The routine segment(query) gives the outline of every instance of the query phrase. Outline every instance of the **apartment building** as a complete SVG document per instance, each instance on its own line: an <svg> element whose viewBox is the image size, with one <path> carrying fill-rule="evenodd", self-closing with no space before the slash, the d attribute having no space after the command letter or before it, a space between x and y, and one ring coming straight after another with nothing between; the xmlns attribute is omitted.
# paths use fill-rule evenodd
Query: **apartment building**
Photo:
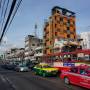
<svg viewBox="0 0 90 90"><path fill-rule="evenodd" d="M35 49L41 45L42 43L42 39L40 39L32 35L29 35L25 37L25 59L28 60L26 59L35 60L34 53L35 55Z"/></svg>
<svg viewBox="0 0 90 90"><path fill-rule="evenodd" d="M23 60L25 55L24 54L24 50L26 49L22 48L12 48L8 50L4 53L5 55L5 59L8 60Z"/></svg>
<svg viewBox="0 0 90 90"><path fill-rule="evenodd" d="M54 50L55 41L59 40L57 41L63 40L64 42L64 40L68 41L72 41L76 40L76 27L75 22L76 16L75 18L75 13L71 11L64 8L63 8L56 6L54 7L53 7L51 12L52 12L50 17L49 18L45 23L44 28L44 33L43 37L44 47L44 54L49 54L54 52L53 48Z"/></svg>
<svg viewBox="0 0 90 90"><path fill-rule="evenodd" d="M82 40L81 44L83 49L90 49L90 32L82 32L80 35L80 36Z"/></svg>
<svg viewBox="0 0 90 90"><path fill-rule="evenodd" d="M37 61L40 62L42 61L43 53L43 46L41 45L35 49L35 54L34 55Z"/></svg>

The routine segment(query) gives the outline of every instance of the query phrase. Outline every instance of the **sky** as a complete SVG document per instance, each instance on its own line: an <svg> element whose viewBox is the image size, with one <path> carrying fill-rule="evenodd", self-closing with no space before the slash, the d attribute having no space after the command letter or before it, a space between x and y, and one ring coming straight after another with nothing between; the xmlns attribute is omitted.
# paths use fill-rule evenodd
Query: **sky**
<svg viewBox="0 0 90 90"><path fill-rule="evenodd" d="M35 35L34 34L35 29L34 28L35 24L37 24L37 35L41 38L43 34L43 28L45 19L49 19L48 18L51 14L51 9L55 6L60 6L60 7L68 9L76 13L76 30L78 34L85 31L89 31L90 29L90 0L22 0L22 4L21 4L15 17L5 37L5 39L8 45L6 46L8 46L12 45L10 46L24 47L24 45L25 37L30 34L31 34Z"/></svg>

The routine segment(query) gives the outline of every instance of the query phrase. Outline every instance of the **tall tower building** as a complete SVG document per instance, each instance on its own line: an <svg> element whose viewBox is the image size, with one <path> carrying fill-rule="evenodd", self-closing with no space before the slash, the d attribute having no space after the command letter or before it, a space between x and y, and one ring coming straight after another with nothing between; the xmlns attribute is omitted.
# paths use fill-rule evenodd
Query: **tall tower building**
<svg viewBox="0 0 90 90"><path fill-rule="evenodd" d="M69 40L76 40L76 32L75 17L75 13L64 8L63 8L56 6L52 8L52 13L48 20L45 22L44 29L44 33L43 37L44 41L44 54L48 54L53 53L54 44L56 39L58 40L62 39Z"/></svg>

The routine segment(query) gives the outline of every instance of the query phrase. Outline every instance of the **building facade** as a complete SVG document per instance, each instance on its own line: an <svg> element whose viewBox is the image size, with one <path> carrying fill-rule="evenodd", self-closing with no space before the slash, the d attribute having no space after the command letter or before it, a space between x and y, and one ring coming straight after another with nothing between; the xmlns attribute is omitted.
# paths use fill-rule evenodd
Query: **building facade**
<svg viewBox="0 0 90 90"><path fill-rule="evenodd" d="M52 9L52 14L49 18L48 21L45 22L44 31L43 39L44 41L43 40L44 44L44 54L49 54L54 52L53 47L54 49L54 44L56 39L59 40L63 40L61 39L66 40L72 40L72 41L76 39L76 32L75 17L75 13L66 9L65 9L57 6Z"/></svg>
<svg viewBox="0 0 90 90"><path fill-rule="evenodd" d="M43 46L42 45L38 47L35 49L35 54L34 55L37 61L40 62L42 61L43 53Z"/></svg>
<svg viewBox="0 0 90 90"><path fill-rule="evenodd" d="M29 35L25 37L25 59L28 60L26 59L35 60L34 53L35 55L35 49L41 45L42 43L42 39L40 39L32 35Z"/></svg>
<svg viewBox="0 0 90 90"><path fill-rule="evenodd" d="M82 32L80 35L80 36L82 40L81 44L83 49L90 49L90 32Z"/></svg>
<svg viewBox="0 0 90 90"><path fill-rule="evenodd" d="M24 54L25 49L23 48L11 48L11 49L5 52L5 60L24 60L25 55Z"/></svg>

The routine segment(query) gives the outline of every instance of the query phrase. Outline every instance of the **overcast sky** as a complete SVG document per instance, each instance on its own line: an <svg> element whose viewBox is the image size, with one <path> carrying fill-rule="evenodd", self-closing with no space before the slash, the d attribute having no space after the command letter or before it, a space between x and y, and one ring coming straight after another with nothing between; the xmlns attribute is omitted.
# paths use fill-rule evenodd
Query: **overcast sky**
<svg viewBox="0 0 90 90"><path fill-rule="evenodd" d="M8 43L10 43L16 46L20 47L24 47L24 43L25 37L26 36L29 34L34 34L34 26L36 22L38 26L38 28L37 33L39 37L43 37L42 36L44 21L46 19L51 15L51 9L55 6L59 6L70 10L76 13L76 25L77 33L80 33L86 30L87 31L89 31L90 29L88 26L90 26L90 0L22 0L22 3L12 23L6 36L7 38Z"/></svg>

